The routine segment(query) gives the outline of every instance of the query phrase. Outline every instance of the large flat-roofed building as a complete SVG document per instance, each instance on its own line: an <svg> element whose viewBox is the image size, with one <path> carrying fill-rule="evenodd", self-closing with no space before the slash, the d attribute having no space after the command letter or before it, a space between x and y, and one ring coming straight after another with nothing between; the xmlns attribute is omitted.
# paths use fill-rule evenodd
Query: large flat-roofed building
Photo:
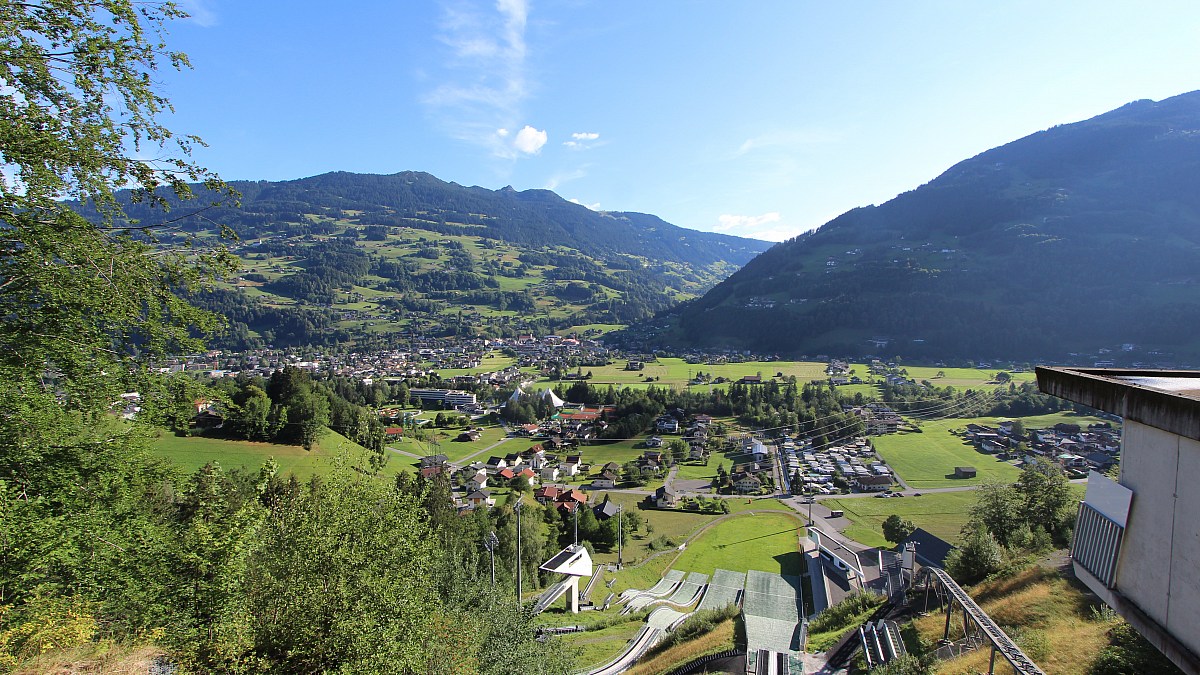
<svg viewBox="0 0 1200 675"><path fill-rule="evenodd" d="M1074 571L1081 580L1186 673L1200 674L1200 488L1200 372L1054 368L1038 367L1037 380L1043 392L1124 417L1119 480L1114 481L1096 472L1090 474L1085 498L1080 506L1071 553Z"/></svg>
<svg viewBox="0 0 1200 675"><path fill-rule="evenodd" d="M409 393L411 397L420 399L424 401L444 402L446 404L453 407L477 405L476 394L458 390L430 389L411 389Z"/></svg>

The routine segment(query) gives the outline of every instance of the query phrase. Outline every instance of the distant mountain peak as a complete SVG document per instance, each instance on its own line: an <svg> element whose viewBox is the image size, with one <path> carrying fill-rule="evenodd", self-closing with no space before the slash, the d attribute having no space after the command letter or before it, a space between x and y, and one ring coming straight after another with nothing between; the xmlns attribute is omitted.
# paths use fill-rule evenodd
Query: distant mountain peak
<svg viewBox="0 0 1200 675"><path fill-rule="evenodd" d="M1161 362L1168 354L1200 356L1200 341L1189 327L1200 323L1200 218L1200 130L1200 90L1158 101L1138 101L1093 118L1040 131L960 162L926 184L878 206L853 209L813 231L772 248L706 294L674 313L672 339L678 344L727 347L785 354L898 355L933 358L1012 358L1056 360L1135 345L1158 355L1142 355L1145 363Z"/></svg>

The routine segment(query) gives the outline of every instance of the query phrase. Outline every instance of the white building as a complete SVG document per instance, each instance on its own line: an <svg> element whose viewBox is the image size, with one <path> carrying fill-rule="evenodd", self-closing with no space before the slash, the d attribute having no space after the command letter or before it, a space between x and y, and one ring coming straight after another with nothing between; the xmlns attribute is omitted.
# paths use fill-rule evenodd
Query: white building
<svg viewBox="0 0 1200 675"><path fill-rule="evenodd" d="M1200 478L1200 372L1038 368L1036 374L1041 391L1124 417L1119 480L1114 481L1096 472L1090 473L1085 499L1080 505L1070 554L1076 576L1186 673L1200 674L1200 490L1194 489Z"/></svg>

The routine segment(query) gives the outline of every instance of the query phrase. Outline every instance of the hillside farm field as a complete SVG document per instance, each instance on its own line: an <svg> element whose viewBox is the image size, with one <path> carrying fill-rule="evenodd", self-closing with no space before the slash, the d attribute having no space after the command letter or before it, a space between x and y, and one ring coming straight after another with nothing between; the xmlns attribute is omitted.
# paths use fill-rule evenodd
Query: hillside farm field
<svg viewBox="0 0 1200 675"><path fill-rule="evenodd" d="M295 445L243 441L204 437L179 437L164 431L151 445L150 449L153 454L168 460L186 472L192 472L211 462L218 462L225 470L238 469L251 472L257 472L270 457L279 465L279 476L294 474L301 479L329 473L342 458L346 458L349 466L360 466L366 463L367 450L334 431L328 429L311 451ZM398 457L393 456L383 470L387 475L395 474L404 468L404 462L397 462Z"/></svg>

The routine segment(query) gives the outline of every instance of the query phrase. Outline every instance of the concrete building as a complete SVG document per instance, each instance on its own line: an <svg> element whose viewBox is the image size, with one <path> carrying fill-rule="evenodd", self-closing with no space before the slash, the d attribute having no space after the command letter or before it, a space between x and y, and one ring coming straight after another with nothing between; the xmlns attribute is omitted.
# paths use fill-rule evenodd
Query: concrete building
<svg viewBox="0 0 1200 675"><path fill-rule="evenodd" d="M408 392L412 398L416 398L423 401L440 402L452 407L467 406L472 406L477 405L476 394L457 390L431 389L412 389Z"/></svg>
<svg viewBox="0 0 1200 675"><path fill-rule="evenodd" d="M1200 372L1049 368L1037 368L1037 380L1041 391L1124 417L1119 480L1114 481L1097 472L1090 473L1085 499L1080 506L1071 553L1074 571L1080 579L1186 673L1200 674L1200 490L1195 489L1200 477Z"/></svg>

